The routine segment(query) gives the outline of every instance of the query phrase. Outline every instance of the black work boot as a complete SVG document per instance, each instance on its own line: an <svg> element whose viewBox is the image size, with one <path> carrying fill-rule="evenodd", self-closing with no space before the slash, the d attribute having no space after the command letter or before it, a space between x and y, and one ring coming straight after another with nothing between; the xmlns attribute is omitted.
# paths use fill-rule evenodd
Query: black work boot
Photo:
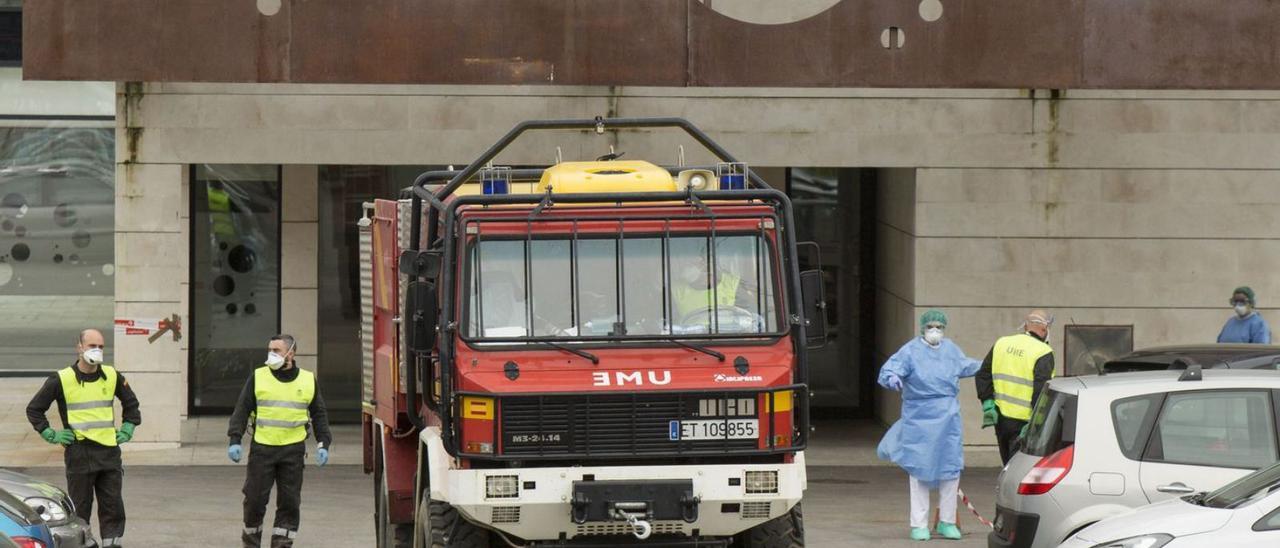
<svg viewBox="0 0 1280 548"><path fill-rule="evenodd" d="M251 528L246 527L242 531L242 542L244 548L260 548L261 545L262 531L261 527Z"/></svg>
<svg viewBox="0 0 1280 548"><path fill-rule="evenodd" d="M286 536L274 535L271 538L271 548L292 548L293 546L294 539Z"/></svg>

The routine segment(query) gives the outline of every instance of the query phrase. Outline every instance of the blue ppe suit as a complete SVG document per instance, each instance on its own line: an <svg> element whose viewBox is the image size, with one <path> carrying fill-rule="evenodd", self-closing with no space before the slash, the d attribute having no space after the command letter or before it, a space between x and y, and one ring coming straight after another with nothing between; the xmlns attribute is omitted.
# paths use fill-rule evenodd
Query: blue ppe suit
<svg viewBox="0 0 1280 548"><path fill-rule="evenodd" d="M1266 321L1255 311L1244 317L1233 316L1228 319L1217 338L1218 343L1243 343L1270 344L1270 329Z"/></svg>
<svg viewBox="0 0 1280 548"><path fill-rule="evenodd" d="M963 470L962 427L958 395L960 378L975 376L982 363L968 357L950 339L943 339L937 348L931 347L920 337L915 337L899 349L882 368L877 381L884 387L890 374L897 375L903 381L901 417L889 430L879 444L877 451L879 458L896 463L914 478L935 488L938 481L957 479Z"/></svg>

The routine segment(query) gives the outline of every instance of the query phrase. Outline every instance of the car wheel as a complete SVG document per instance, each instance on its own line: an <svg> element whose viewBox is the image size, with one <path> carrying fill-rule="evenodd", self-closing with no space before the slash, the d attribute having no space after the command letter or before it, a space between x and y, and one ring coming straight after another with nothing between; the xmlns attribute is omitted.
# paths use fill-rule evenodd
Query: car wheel
<svg viewBox="0 0 1280 548"><path fill-rule="evenodd" d="M388 488L382 464L382 457L380 443L377 443L375 453L375 479L374 483L375 493L375 545L379 548L409 548L412 544L412 525L394 524L390 522Z"/></svg>
<svg viewBox="0 0 1280 548"><path fill-rule="evenodd" d="M480 527L466 520L449 504L443 502L426 500L425 496L423 504L428 515L429 543L425 548L490 548L490 535L488 530Z"/></svg>
<svg viewBox="0 0 1280 548"><path fill-rule="evenodd" d="M788 514L763 523L752 528L741 535L740 544L743 548L801 548L805 547L802 508L798 502Z"/></svg>

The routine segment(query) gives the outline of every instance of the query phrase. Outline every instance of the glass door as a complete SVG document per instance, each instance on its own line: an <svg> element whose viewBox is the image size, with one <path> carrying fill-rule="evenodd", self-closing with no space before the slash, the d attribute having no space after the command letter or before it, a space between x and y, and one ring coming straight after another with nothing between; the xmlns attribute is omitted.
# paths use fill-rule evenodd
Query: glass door
<svg viewBox="0 0 1280 548"><path fill-rule="evenodd" d="M189 389L190 411L194 414L230 413L250 372L264 361L266 341L280 329L280 296L281 172L279 166L249 165L197 165L192 167L191 188L191 256Z"/></svg>

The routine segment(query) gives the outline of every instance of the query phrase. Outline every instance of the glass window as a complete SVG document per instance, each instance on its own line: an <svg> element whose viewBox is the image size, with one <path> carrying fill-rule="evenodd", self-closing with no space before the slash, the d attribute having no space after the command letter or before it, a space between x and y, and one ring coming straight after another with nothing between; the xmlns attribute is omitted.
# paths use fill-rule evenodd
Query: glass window
<svg viewBox="0 0 1280 548"><path fill-rule="evenodd" d="M556 237L527 241L522 239L484 240L474 247L470 260L468 335L473 337L502 338L532 336L570 338L582 336L612 337L633 336L774 333L778 328L770 248L759 235L718 236L713 247L706 236L647 236L621 239Z"/></svg>
<svg viewBox="0 0 1280 548"><path fill-rule="evenodd" d="M1269 393L1259 391L1213 391L1169 394L1156 426L1156 436L1148 453L1148 460L1238 468L1258 468L1276 461L1275 429Z"/></svg>
<svg viewBox="0 0 1280 548"><path fill-rule="evenodd" d="M110 336L114 313L114 134L112 128L0 128L0 369L49 370L65 367L75 359L71 355L80 330L93 327ZM109 341L106 359L113 360L112 345Z"/></svg>
<svg viewBox="0 0 1280 548"><path fill-rule="evenodd" d="M1035 456L1045 456L1058 451L1074 443L1076 408L1076 396L1059 391L1049 390L1037 400L1023 443L1022 452Z"/></svg>
<svg viewBox="0 0 1280 548"><path fill-rule="evenodd" d="M16 67L21 66L22 54L22 17L21 4L13 0L0 0L0 67Z"/></svg>
<svg viewBox="0 0 1280 548"><path fill-rule="evenodd" d="M1149 433L1149 421L1153 416L1160 395L1156 394L1118 400L1112 404L1112 415L1115 431L1120 449L1129 459L1140 460L1143 446L1148 436L1142 435L1145 429Z"/></svg>
<svg viewBox="0 0 1280 548"><path fill-rule="evenodd" d="M234 406L247 377L265 358L265 348L270 336L280 332L280 170L278 166L242 165L196 165L192 176L191 348L190 398L194 412L227 412ZM297 341L299 349L317 341Z"/></svg>

